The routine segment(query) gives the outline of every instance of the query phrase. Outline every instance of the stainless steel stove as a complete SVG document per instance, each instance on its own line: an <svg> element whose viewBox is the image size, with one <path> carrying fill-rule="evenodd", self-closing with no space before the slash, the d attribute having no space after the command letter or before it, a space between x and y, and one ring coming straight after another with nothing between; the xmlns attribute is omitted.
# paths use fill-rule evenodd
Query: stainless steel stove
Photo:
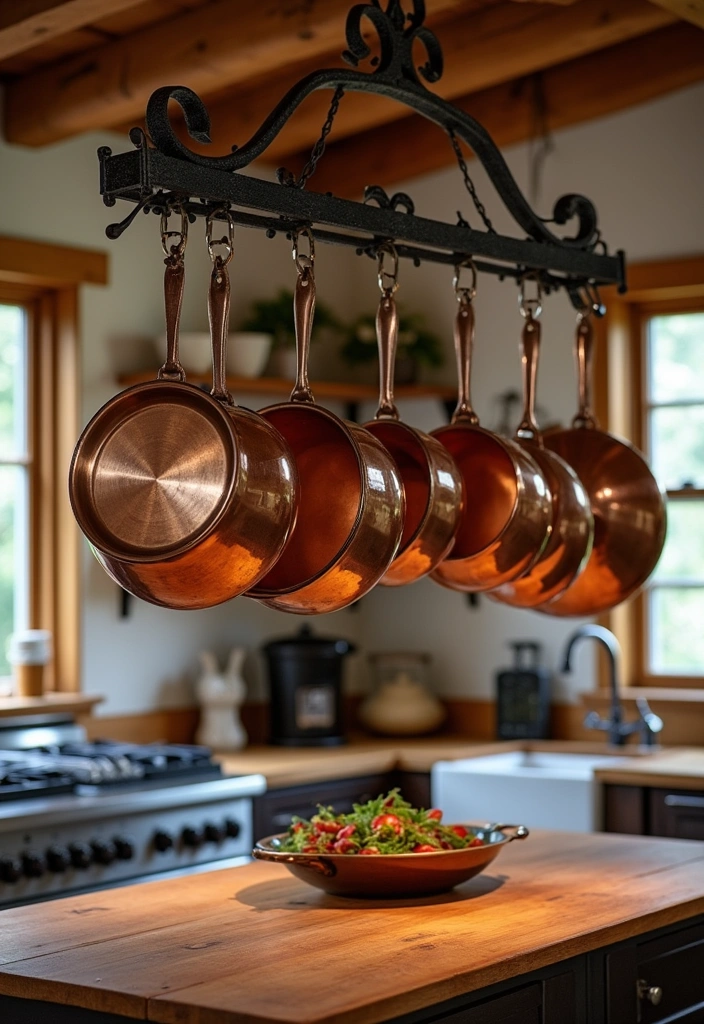
<svg viewBox="0 0 704 1024"><path fill-rule="evenodd" d="M252 846L252 797L265 791L265 781L261 774L226 778L206 747L86 741L83 729L70 721L56 719L25 727L20 724L0 732L0 909L27 903L158 877L247 862Z"/></svg>

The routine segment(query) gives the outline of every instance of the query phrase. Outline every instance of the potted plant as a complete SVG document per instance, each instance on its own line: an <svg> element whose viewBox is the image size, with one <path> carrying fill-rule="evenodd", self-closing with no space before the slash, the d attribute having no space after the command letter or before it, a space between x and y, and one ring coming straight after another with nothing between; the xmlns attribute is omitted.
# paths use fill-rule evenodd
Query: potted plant
<svg viewBox="0 0 704 1024"><path fill-rule="evenodd" d="M405 313L399 310L399 330L395 369L395 379L397 383L412 383L417 380L418 368L422 365L438 367L444 363L444 354L441 339L427 327L423 315L418 313ZM349 327L346 339L341 350L341 356L349 364L353 366L373 361L378 357L375 314L370 313L361 315Z"/></svg>
<svg viewBox="0 0 704 1024"><path fill-rule="evenodd" d="M287 289L280 289L273 298L258 299L253 302L249 314L242 323L240 330L244 332L259 332L269 335L272 339L271 345L278 371L283 376L290 377L295 376L295 347L296 343L293 310L294 295ZM335 330L341 330L341 325L334 313L324 303L316 301L312 338L314 342L321 329L329 328Z"/></svg>

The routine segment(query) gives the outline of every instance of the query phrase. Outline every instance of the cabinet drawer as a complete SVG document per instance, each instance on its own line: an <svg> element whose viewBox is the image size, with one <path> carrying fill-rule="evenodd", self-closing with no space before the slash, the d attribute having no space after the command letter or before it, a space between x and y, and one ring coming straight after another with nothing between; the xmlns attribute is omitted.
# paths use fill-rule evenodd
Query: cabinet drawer
<svg viewBox="0 0 704 1024"><path fill-rule="evenodd" d="M704 840L704 792L666 790L653 788L650 792L650 810L651 834L656 835L683 839Z"/></svg>

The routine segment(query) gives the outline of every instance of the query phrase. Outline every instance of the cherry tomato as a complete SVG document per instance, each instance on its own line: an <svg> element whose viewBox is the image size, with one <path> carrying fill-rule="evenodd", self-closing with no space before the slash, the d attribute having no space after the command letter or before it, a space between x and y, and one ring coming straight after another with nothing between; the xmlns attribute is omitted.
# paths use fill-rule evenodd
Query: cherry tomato
<svg viewBox="0 0 704 1024"><path fill-rule="evenodd" d="M301 822L296 822L290 826L290 831L294 832L298 832L304 829L304 824Z"/></svg>
<svg viewBox="0 0 704 1024"><path fill-rule="evenodd" d="M418 844L410 851L413 853L430 853L437 852L436 848L428 844Z"/></svg>
<svg viewBox="0 0 704 1024"><path fill-rule="evenodd" d="M483 841L478 837L474 837L469 844L469 847L478 847L484 845Z"/></svg>
<svg viewBox="0 0 704 1024"><path fill-rule="evenodd" d="M432 809L427 812L426 818L440 822L441 821L443 812L439 809Z"/></svg>
<svg viewBox="0 0 704 1024"><path fill-rule="evenodd" d="M342 838L332 844L332 848L335 853L342 854L353 852L355 848L354 844L349 838Z"/></svg>
<svg viewBox="0 0 704 1024"><path fill-rule="evenodd" d="M378 831L385 828L390 828L397 834L403 833L403 825L400 819L395 815L386 813L376 816L372 821L371 825L374 831Z"/></svg>
<svg viewBox="0 0 704 1024"><path fill-rule="evenodd" d="M337 834L340 828L340 824L333 821L314 820L313 825L316 832L321 833L326 833Z"/></svg>
<svg viewBox="0 0 704 1024"><path fill-rule="evenodd" d="M379 855L380 851L375 847L368 847L360 850L360 855Z"/></svg>
<svg viewBox="0 0 704 1024"><path fill-rule="evenodd" d="M343 827L338 831L336 836L337 840L348 839L356 832L356 825L350 824Z"/></svg>
<svg viewBox="0 0 704 1024"><path fill-rule="evenodd" d="M461 825L453 825L449 827L458 837L462 838L466 838L469 834L467 829Z"/></svg>
<svg viewBox="0 0 704 1024"><path fill-rule="evenodd" d="M319 851L315 845L305 845L302 850L303 853L316 853Z"/></svg>

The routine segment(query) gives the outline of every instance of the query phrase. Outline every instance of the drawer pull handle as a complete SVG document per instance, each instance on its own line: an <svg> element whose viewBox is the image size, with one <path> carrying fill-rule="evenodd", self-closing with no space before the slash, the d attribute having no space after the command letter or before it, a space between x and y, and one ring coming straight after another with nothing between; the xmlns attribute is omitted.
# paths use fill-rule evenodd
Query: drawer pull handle
<svg viewBox="0 0 704 1024"><path fill-rule="evenodd" d="M700 808L704 809L704 797L669 795L665 796L665 804L672 807L693 808Z"/></svg>
<svg viewBox="0 0 704 1024"><path fill-rule="evenodd" d="M637 982L637 992L639 1000L650 1002L654 1006L658 1006L662 1000L663 992L662 988L658 986L650 986L648 982L640 978Z"/></svg>

